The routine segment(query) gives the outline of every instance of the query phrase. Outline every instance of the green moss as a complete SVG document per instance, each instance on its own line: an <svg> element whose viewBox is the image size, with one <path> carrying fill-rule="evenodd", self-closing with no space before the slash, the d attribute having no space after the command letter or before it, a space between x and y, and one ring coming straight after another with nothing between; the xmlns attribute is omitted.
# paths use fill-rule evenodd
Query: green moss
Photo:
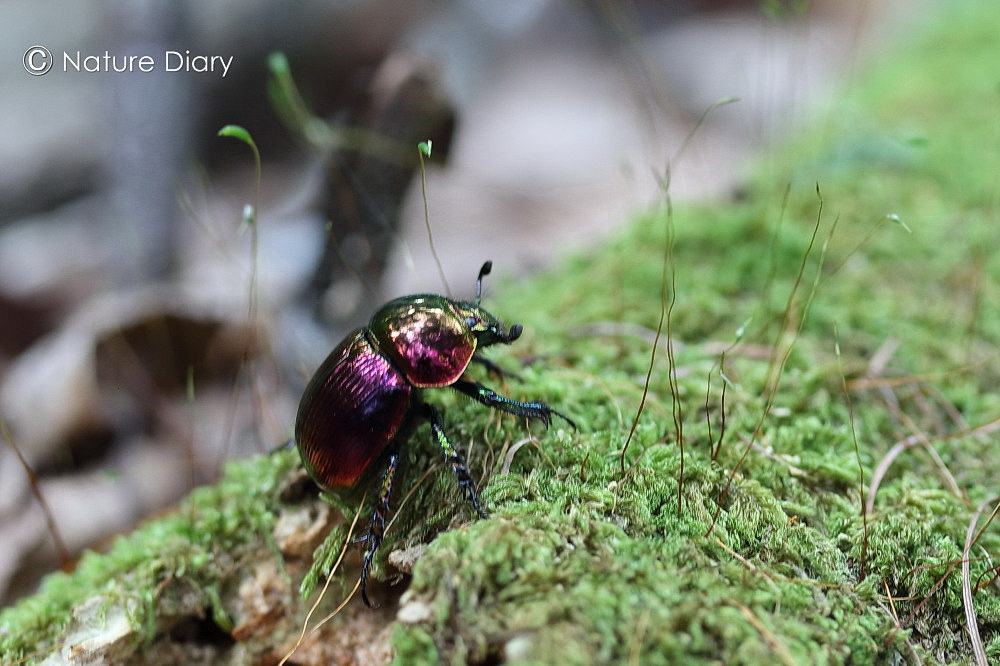
<svg viewBox="0 0 1000 666"><path fill-rule="evenodd" d="M126 536L116 539L106 553L85 552L72 574L55 573L46 578L39 592L0 613L0 656L4 663L36 652L43 653L57 646L56 639L72 618L72 610L87 600L97 598L103 608L123 608L133 628L141 631L146 641L152 640L162 620L194 608L204 609L224 628L227 623L226 611L221 606L218 586L250 552L269 547L268 540L278 503L275 492L298 461L291 450L258 459L228 463L223 478L215 486L198 488L170 515L147 522Z"/></svg>
<svg viewBox="0 0 1000 666"><path fill-rule="evenodd" d="M965 495L982 499L991 493L999 460L986 441L969 437L939 441L936 436L995 419L1000 314L984 305L997 295L998 257L982 248L997 246L995 174L1000 172L996 107L1000 78L993 69L1000 20L985 2L952 5L940 24L914 34L902 57L854 84L842 105L851 112L775 157L742 203L646 215L602 249L570 259L557 269L499 297L496 312L515 311L529 326L520 352L539 359L529 395L543 395L585 425L580 434L560 432L519 453L512 476L494 476L484 493L494 507L493 519L441 536L418 565L410 589L411 601L434 605L434 620L397 631L398 663L468 662L581 663L640 661L644 663L876 663L917 657L927 664L971 661L957 569L973 504L951 493L937 464L913 448L896 459L879 487L873 516L862 522L858 455L867 481L894 443L916 430L926 435ZM683 489L666 351L661 350L650 381L645 417L625 458L637 466L623 478L618 459L648 368L649 341L608 324L628 323L654 330L658 320L667 224L673 224L676 295L672 324L686 445ZM778 357L795 342L754 449L729 483L766 406L771 362L750 356L751 345L772 347ZM749 318L752 324L727 358L726 437L714 463L708 425L720 431L719 352ZM1000 597L984 588L973 597L985 643L996 658ZM781 335L781 323L817 218L822 226L789 309L794 324ZM879 378L897 381L864 381L872 355L889 343L896 348ZM998 536L983 533L979 544L996 558ZM933 71L959 72L940 87ZM972 566L974 580L989 568L979 559ZM850 411L843 392L844 379L852 383Z"/></svg>
<svg viewBox="0 0 1000 666"><path fill-rule="evenodd" d="M1000 126L996 122L1000 19L990 0L950 3L938 21L900 36L899 55L854 81L817 128L768 159L740 203L649 212L601 248L572 257L528 284L509 284L487 306L526 325L521 341L491 357L524 377L503 387L513 397L545 400L577 421L578 432L558 421L548 431L507 416L488 416L480 405L437 391L450 437L468 453L491 519L474 521L423 425L414 435L407 481L372 575L386 578L388 553L398 547L433 539L415 568L403 606L424 609L393 629L398 663L808 663L972 663L961 598L960 559L975 505L994 496L1000 459L989 439L952 434L998 417L1000 312L989 306L1000 298L1000 225L996 225L996 173L1000 173ZM85 556L77 575L50 577L41 593L0 615L0 654L9 659L52 644L53 633L77 602L100 593L127 605L132 620L154 637L165 602L162 581L182 581L224 625L227 605L214 566L263 540L275 512L275 486L296 462L288 451L264 461L232 465L220 487L196 492L176 514L143 527L103 556ZM646 382L651 337L659 320L666 233L672 224L675 301L671 322L675 367L661 345L649 381L645 412L626 450L629 429ZM1000 661L1000 598L994 585L974 592L975 611L989 658ZM880 483L871 516L859 512L875 470L895 444L917 431L941 461L918 445L899 454ZM972 583L986 580L1000 550L1000 533L994 524L983 532L974 551ZM334 556L344 536L341 529L326 544ZM683 441L673 419L676 407L682 412ZM776 359L788 358L776 384Z"/></svg>

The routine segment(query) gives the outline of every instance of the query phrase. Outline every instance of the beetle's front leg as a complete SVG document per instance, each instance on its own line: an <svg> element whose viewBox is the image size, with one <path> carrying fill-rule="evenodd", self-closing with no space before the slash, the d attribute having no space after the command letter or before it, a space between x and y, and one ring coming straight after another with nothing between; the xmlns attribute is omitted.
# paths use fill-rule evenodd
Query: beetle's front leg
<svg viewBox="0 0 1000 666"><path fill-rule="evenodd" d="M387 466L372 515L367 534L365 538L366 548L360 579L361 596L366 606L370 608L377 608L378 606L371 603L367 595L366 587L369 571L376 551L383 541L385 528L386 517L390 509L390 502L393 484L399 467L400 453L396 451L389 455Z"/></svg>
<svg viewBox="0 0 1000 666"><path fill-rule="evenodd" d="M559 416L576 429L576 425L570 418L541 402L529 402L517 401L502 395L481 384L463 379L459 379L451 385L460 392L489 407L508 413L529 418L536 418L542 421L546 427L550 425L552 414Z"/></svg>
<svg viewBox="0 0 1000 666"><path fill-rule="evenodd" d="M430 422L433 435L448 461L452 466L460 487L467 499L481 518L488 517L481 507L475 485L461 455L454 447L448 439L443 429L437 409L433 405L425 404L424 408L426 417Z"/></svg>
<svg viewBox="0 0 1000 666"><path fill-rule="evenodd" d="M484 367L488 373L499 379L506 377L511 377L521 382L522 379L520 375L512 371L507 370L494 362L478 354L474 354L471 359L473 361Z"/></svg>

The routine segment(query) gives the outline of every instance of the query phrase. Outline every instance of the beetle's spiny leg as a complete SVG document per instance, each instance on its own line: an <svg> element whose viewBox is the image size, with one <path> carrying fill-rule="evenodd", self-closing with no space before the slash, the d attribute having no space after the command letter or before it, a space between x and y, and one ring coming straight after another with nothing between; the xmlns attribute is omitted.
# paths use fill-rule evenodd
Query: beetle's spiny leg
<svg viewBox="0 0 1000 666"><path fill-rule="evenodd" d="M425 414L430 422L433 435L445 456L452 467L464 496L472 505L474 509L481 518L487 518L488 516L481 507L475 485L461 455L454 447L448 439L442 427L438 411L433 405L425 404Z"/></svg>
<svg viewBox="0 0 1000 666"><path fill-rule="evenodd" d="M368 528L368 533L364 540L366 544L366 550L362 567L360 582L361 595L364 603L370 608L378 608L368 599L366 587L369 571L376 551L383 541L386 517L390 509L390 503L392 488L399 466L400 455L398 451L389 455L387 466Z"/></svg>
<svg viewBox="0 0 1000 666"><path fill-rule="evenodd" d="M552 415L558 416L566 421L576 430L576 425L570 418L541 402L527 402L514 400L498 393L481 384L462 379L460 379L452 384L453 388L487 406L501 411L523 417L540 419L546 427L550 426Z"/></svg>

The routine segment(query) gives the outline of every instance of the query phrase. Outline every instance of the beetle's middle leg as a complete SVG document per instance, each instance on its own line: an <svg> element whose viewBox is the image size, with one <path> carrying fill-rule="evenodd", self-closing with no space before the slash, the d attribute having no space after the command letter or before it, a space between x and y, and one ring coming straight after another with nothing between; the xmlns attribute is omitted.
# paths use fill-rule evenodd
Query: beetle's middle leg
<svg viewBox="0 0 1000 666"><path fill-rule="evenodd" d="M366 585L370 568L376 551L383 541L385 528L386 517L390 509L391 490L399 468L400 453L396 451L388 456L387 466L368 528L368 535L364 538L366 545L366 550L362 567L360 582L361 595L365 605L371 608L377 608L377 605L373 605L367 596Z"/></svg>
<svg viewBox="0 0 1000 666"><path fill-rule="evenodd" d="M461 455L450 442L442 427L438 411L433 405L424 404L425 417L430 421L432 432L443 453L452 467L463 493L481 518L487 518L487 515L481 507L475 485Z"/></svg>

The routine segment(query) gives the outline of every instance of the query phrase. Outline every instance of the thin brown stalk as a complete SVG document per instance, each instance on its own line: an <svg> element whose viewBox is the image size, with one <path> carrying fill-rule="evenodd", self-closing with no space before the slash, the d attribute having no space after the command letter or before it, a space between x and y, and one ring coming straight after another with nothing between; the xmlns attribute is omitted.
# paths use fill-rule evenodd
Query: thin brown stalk
<svg viewBox="0 0 1000 666"><path fill-rule="evenodd" d="M996 502L997 497L983 502L978 506L971 519L968 527L962 555L962 597L967 629L972 645L977 666L987 666L987 660L984 646L980 634L972 596L970 552L973 544L981 531L973 537L979 518L986 507L990 504ZM997 509L993 509L995 514Z"/></svg>

